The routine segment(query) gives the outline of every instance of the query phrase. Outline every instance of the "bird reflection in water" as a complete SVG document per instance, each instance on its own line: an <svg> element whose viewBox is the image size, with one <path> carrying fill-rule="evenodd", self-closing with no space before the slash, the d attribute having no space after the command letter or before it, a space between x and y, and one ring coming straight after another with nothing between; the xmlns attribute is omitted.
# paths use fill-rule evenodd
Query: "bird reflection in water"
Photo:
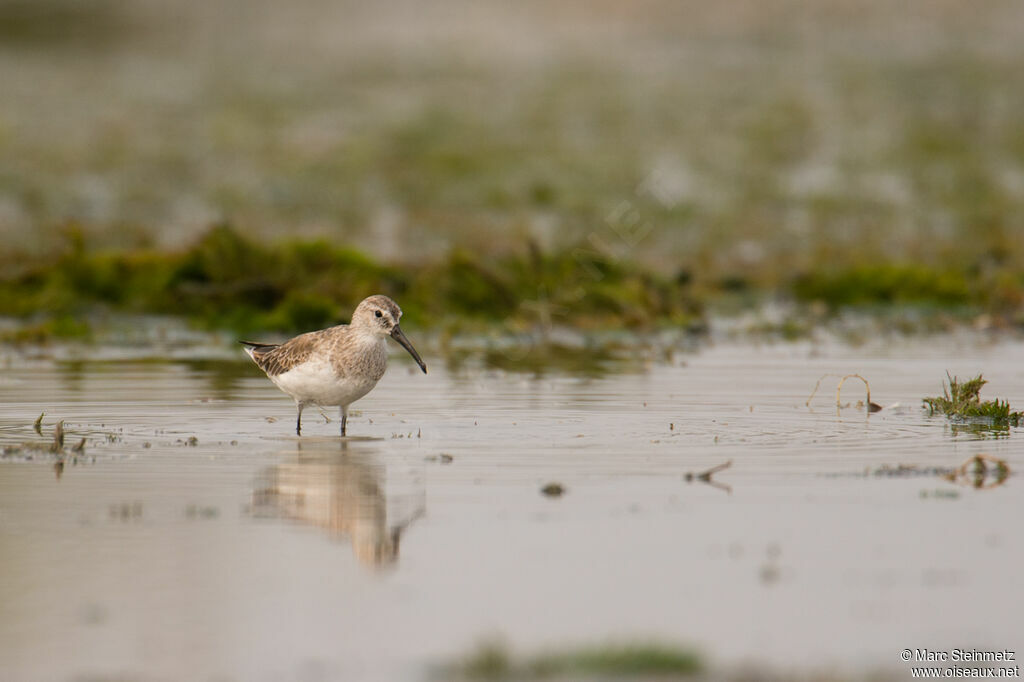
<svg viewBox="0 0 1024 682"><path fill-rule="evenodd" d="M401 536L411 523L425 513L425 495L421 479L415 479L413 489L389 494L387 488L387 468L372 451L335 440L330 444L310 444L301 442L290 460L265 470L253 493L253 514L260 517L283 517L323 528L333 537L348 538L358 561L368 568L379 569L394 565L398 559Z"/></svg>

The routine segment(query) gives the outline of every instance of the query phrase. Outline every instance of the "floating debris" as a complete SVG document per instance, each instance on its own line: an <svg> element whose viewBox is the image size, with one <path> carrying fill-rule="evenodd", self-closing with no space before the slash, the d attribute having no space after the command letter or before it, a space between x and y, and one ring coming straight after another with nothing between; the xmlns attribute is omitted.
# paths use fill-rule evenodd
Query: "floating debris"
<svg viewBox="0 0 1024 682"><path fill-rule="evenodd" d="M933 498L936 499L959 499L960 495L959 491L946 489L936 489L932 490L921 490L919 496L923 499Z"/></svg>
<svg viewBox="0 0 1024 682"><path fill-rule="evenodd" d="M970 420L981 420L994 425L1018 427L1024 418L1024 413L1011 411L1008 401L995 400L982 402L980 398L980 390L987 382L981 374L967 381L960 381L958 377L950 376L947 371L948 384L944 384L944 396L924 398L922 402L929 408L929 414L942 413L951 419Z"/></svg>
<svg viewBox="0 0 1024 682"><path fill-rule="evenodd" d="M430 455L425 457L425 461L432 462L439 462L442 464L450 464L453 460L453 456L447 453L441 453L438 455Z"/></svg>
<svg viewBox="0 0 1024 682"><path fill-rule="evenodd" d="M122 521L137 520L141 519L143 512L143 505L139 500L134 502L125 502L110 505L108 509L108 515L111 520L118 520Z"/></svg>
<svg viewBox="0 0 1024 682"><path fill-rule="evenodd" d="M836 397L835 401L837 412L843 407L841 400L841 390L845 380L853 378L859 379L865 384L866 390L866 396L865 400L857 404L858 407L866 407L868 413L872 413L880 411L885 408L871 400L871 395L870 386L868 380L859 374L837 375L839 374L826 373L819 378L811 394L805 402L805 406L810 407L811 402L818 391L822 381L827 377L839 377L839 381L836 389Z"/></svg>
<svg viewBox="0 0 1024 682"><path fill-rule="evenodd" d="M186 518L191 519L196 519L209 520L218 518L220 512L218 508L213 506L208 506L191 504L186 507L185 514Z"/></svg>
<svg viewBox="0 0 1024 682"><path fill-rule="evenodd" d="M52 452L60 452L64 446L64 421L60 420L55 426L53 442L51 448Z"/></svg>
<svg viewBox="0 0 1024 682"><path fill-rule="evenodd" d="M925 466L902 464L894 465L884 464L874 469L865 469L859 473L837 474L827 474L830 476L879 477L894 478L939 477L951 482L969 486L979 489L989 489L1002 485L1009 478L1010 470L1007 461L982 453L968 459L961 466L953 468L949 467Z"/></svg>
<svg viewBox="0 0 1024 682"><path fill-rule="evenodd" d="M702 472L687 472L683 477L686 482L690 483L696 480L726 491L731 494L731 487L713 480L713 475L718 472L727 469L731 467L732 461L729 460L721 464L715 466Z"/></svg>
<svg viewBox="0 0 1024 682"><path fill-rule="evenodd" d="M77 465L84 454L87 442L87 437L81 437L71 448L66 448L66 433L63 419L55 424L52 438L48 440L36 440L4 445L0 449L0 459L9 459L25 461L33 461L38 457L48 459L53 462L53 468L57 481L61 479L69 459L71 465ZM35 430L40 433L43 414L34 423ZM95 456L90 461L95 463Z"/></svg>
<svg viewBox="0 0 1024 682"><path fill-rule="evenodd" d="M947 467L924 467L913 465L899 464L895 466L884 464L871 471L871 475L876 477L900 478L930 476L948 476L953 470Z"/></svg>
<svg viewBox="0 0 1024 682"><path fill-rule="evenodd" d="M760 582L765 585L770 585L778 582L781 577L781 571L778 565L771 563L765 563L760 568L758 572Z"/></svg>
<svg viewBox="0 0 1024 682"><path fill-rule="evenodd" d="M968 459L958 468L943 476L949 481L963 485L969 485L977 489L989 489L1000 486L1008 479L1010 471L1008 465L1004 460L982 453Z"/></svg>
<svg viewBox="0 0 1024 682"><path fill-rule="evenodd" d="M547 497L559 497L566 493L566 489L562 484L555 482L547 484L541 488L540 492Z"/></svg>
<svg viewBox="0 0 1024 682"><path fill-rule="evenodd" d="M45 411L39 415L39 416L35 421L33 425L35 431L38 435L42 436L42 421L45 415Z"/></svg>

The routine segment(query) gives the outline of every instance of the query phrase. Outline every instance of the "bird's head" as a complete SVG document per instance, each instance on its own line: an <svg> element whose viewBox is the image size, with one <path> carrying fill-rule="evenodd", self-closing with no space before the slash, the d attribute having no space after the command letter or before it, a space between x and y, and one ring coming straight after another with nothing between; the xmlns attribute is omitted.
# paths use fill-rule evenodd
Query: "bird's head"
<svg viewBox="0 0 1024 682"><path fill-rule="evenodd" d="M390 336L406 349L425 373L427 372L426 366L411 343L405 336L399 325L402 312L398 305L389 297L382 295L373 295L363 300L357 307L352 316L352 326L381 337Z"/></svg>

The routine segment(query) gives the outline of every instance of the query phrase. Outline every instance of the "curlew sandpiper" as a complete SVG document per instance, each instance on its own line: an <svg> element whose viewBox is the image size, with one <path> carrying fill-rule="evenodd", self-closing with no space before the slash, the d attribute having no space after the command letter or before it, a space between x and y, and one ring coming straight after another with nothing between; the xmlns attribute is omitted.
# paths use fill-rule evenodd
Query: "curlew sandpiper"
<svg viewBox="0 0 1024 682"><path fill-rule="evenodd" d="M295 400L297 407L296 433L301 436L301 416L305 405L340 406L340 434L345 437L349 405L367 394L384 375L387 363L386 337L390 336L406 349L426 374L426 366L399 326L402 311L394 301L384 295L374 295L363 300L356 308L349 325L340 325L299 335L281 344L267 344L241 341L247 353L275 385Z"/></svg>

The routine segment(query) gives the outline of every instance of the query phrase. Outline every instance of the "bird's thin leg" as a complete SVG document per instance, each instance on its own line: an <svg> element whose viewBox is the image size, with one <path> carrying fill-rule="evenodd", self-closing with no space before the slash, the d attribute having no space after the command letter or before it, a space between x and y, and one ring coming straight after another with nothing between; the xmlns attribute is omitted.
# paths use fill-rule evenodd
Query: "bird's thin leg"
<svg viewBox="0 0 1024 682"><path fill-rule="evenodd" d="M301 417L304 406L303 402L297 402L297 413L296 432L297 436L301 436Z"/></svg>
<svg viewBox="0 0 1024 682"><path fill-rule="evenodd" d="M341 415L340 436L346 436L346 431L348 412L348 405L343 405L340 409Z"/></svg>

